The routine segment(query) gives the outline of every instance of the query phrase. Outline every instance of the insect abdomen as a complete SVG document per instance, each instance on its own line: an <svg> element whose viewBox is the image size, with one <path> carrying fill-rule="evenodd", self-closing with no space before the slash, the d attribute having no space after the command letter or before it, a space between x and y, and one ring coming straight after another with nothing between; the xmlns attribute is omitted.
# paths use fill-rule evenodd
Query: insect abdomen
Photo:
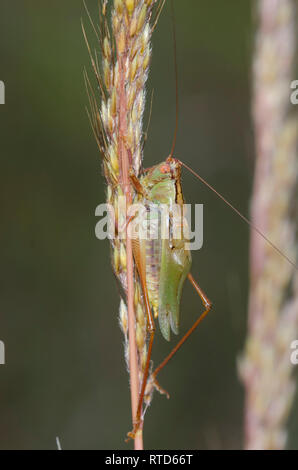
<svg viewBox="0 0 298 470"><path fill-rule="evenodd" d="M150 221L150 235L146 241L146 280L149 298L153 311L155 317L159 316L158 315L158 303L159 293L160 273L161 251L160 226L160 221L159 210L149 205L148 208L151 212L147 220Z"/></svg>

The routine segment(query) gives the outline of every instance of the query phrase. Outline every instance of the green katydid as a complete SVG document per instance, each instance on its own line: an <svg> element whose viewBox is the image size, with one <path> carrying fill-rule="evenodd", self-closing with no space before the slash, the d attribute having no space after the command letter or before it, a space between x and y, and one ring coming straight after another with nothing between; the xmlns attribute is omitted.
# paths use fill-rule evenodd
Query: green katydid
<svg viewBox="0 0 298 470"><path fill-rule="evenodd" d="M149 372L149 367L155 330L153 315L151 309L153 309L154 316L158 317L161 333L166 340L170 340L170 329L174 334L179 334L179 312L181 295L184 283L187 278L195 289L201 299L205 309L192 326L157 368L151 373L151 381L161 393L167 394L156 381L156 376L164 367L185 342L210 311L212 307L212 303L190 273L191 263L191 254L187 246L188 239L182 235L181 239L169 238L159 238L151 240L141 239L133 240L133 253L142 288L147 317L147 328L150 335L147 362L144 372L137 413L133 431L127 435L134 438L142 419L142 409ZM138 201L148 208L152 204L156 206L165 205L169 207L170 218L172 205L177 204L182 207L184 203L181 181L181 167L184 166L218 196L254 230L297 270L296 265L254 225L229 202L199 175L184 163L174 158L171 154L166 161L149 169L138 179L132 172L131 181L137 194ZM175 138L172 149L172 153L175 145Z"/></svg>
<svg viewBox="0 0 298 470"><path fill-rule="evenodd" d="M142 239L133 240L133 252L136 266L142 287L147 319L147 327L150 335L147 362L145 367L134 429L128 436L133 438L140 425L143 402L147 383L155 328L152 309L155 317L158 317L161 333L166 340L170 341L170 329L177 335L179 331L179 312L182 289L187 277L203 301L205 310L166 358L151 375L152 381L161 392L167 394L156 381L156 376L178 350L211 309L212 305L210 301L190 274L191 262L191 256L183 230L181 238L159 237L148 240ZM157 209L156 213L158 218L158 207L165 204L169 208L168 215L172 218L172 206L179 205L182 213L184 202L181 183L181 169L182 163L170 156L166 161L149 169L139 180L131 173L131 180L137 194L138 201L148 208L153 204ZM160 235L160 229L157 224L157 229Z"/></svg>

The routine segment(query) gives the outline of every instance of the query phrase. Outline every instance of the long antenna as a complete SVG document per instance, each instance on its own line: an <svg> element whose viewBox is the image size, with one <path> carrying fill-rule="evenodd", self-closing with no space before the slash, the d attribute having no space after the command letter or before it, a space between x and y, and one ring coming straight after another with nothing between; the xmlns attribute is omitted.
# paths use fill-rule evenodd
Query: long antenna
<svg viewBox="0 0 298 470"><path fill-rule="evenodd" d="M219 192L197 173L184 163L182 161L178 160L181 165L183 166L197 178L202 182L213 192L222 200L243 220L254 230L273 248L285 259L298 271L298 266L286 255L272 242L262 233L258 227L257 227L237 209L223 196Z"/></svg>
<svg viewBox="0 0 298 470"><path fill-rule="evenodd" d="M170 157L173 157L174 152L176 144L177 135L178 129L178 119L179 103L178 82L178 75L177 54L177 45L176 36L175 15L174 2L171 0L171 12L172 24L173 34L174 56L174 60L175 82L175 88L176 110L176 119L174 136L171 150Z"/></svg>

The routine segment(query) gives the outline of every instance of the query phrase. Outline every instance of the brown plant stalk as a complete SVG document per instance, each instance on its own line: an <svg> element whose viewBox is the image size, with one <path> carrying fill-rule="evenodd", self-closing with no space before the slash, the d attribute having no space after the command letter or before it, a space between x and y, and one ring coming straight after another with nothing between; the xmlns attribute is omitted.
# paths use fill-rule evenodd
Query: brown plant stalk
<svg viewBox="0 0 298 470"><path fill-rule="evenodd" d="M137 413L139 392L139 372L135 331L134 293L134 265L131 239L128 235L128 227L126 224L126 255L127 277L127 301L128 323L129 351L129 363L130 379L131 401L132 421L133 423ZM124 53L120 56L117 50L117 61L119 65L119 91L118 89L119 102L119 159L122 171L121 185L126 199L126 212L125 217L128 221L128 209L132 202L132 193L129 178L129 174L130 166L129 157L126 145L126 137L128 133L127 126L127 102L125 90L125 63L127 59ZM141 429L135 437L135 450L143 450L143 439Z"/></svg>

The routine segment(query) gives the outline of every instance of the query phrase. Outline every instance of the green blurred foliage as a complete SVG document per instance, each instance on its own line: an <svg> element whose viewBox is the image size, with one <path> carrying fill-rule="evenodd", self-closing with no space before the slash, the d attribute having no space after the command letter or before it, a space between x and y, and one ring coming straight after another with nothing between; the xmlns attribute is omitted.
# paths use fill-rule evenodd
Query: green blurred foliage
<svg viewBox="0 0 298 470"><path fill-rule="evenodd" d="M81 0L54 0L50 2L2 0L0 20L0 79L6 83L6 104L1 107L1 207L2 211L1 250L0 337L6 344L6 365L0 367L0 448L5 449L55 449L55 436L59 436L64 449L130 448L123 441L131 425L129 388L123 357L122 335L118 326L118 296L109 261L109 244L95 239L95 207L104 200L105 186L101 173L100 160L85 111L86 99L82 70L89 61L80 26L80 16L86 17ZM215 309L181 352L160 376L160 382L172 394L169 401L156 394L145 421L145 444L147 448L242 448L244 391L238 379L236 362L243 349L246 327L248 276L248 228L218 199L190 175L183 174L187 202L204 203L204 247L193 255L193 273L215 305ZM254 155L250 109L251 54L253 41L252 2L205 0L175 1L180 95L179 130L175 155L188 163L247 214L252 180ZM171 147L175 117L173 54L170 13L167 7L154 34L152 64L148 90L154 89L154 104L144 164L149 166L166 158ZM189 286L185 287L182 305L181 331L185 331L202 309L201 303ZM155 365L164 357L170 346L157 334L154 356ZM298 426L292 418L290 447L297 447ZM96 12L96 0L88 0L92 12Z"/></svg>

